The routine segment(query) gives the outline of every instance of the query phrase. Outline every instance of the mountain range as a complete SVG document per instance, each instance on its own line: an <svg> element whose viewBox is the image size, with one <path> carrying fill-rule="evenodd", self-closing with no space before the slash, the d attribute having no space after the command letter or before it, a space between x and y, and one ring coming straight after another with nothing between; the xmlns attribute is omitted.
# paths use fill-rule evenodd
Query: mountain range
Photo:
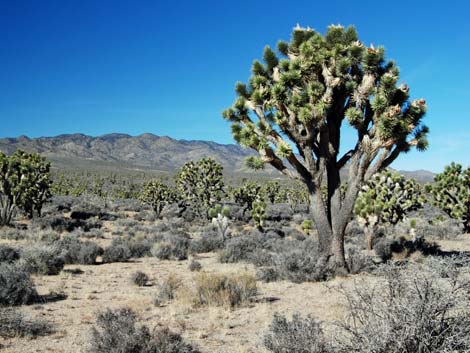
<svg viewBox="0 0 470 353"><path fill-rule="evenodd" d="M82 134L67 134L51 137L30 138L26 136L21 136L14 138L0 138L0 151L10 154L19 149L31 152L37 152L47 157L52 162L52 166L59 169L108 170L123 171L173 172L190 160L197 160L204 157L212 157L224 166L224 170L230 173L241 174L249 174L254 172L247 169L244 163L245 158L255 153L234 144L221 144L209 141L191 140L178 140L165 136L159 136L147 133L136 136L115 133L95 137ZM434 174L424 170L417 171L399 171L406 176L414 178L421 182L428 182L433 180ZM279 174L271 168L266 168L263 174Z"/></svg>

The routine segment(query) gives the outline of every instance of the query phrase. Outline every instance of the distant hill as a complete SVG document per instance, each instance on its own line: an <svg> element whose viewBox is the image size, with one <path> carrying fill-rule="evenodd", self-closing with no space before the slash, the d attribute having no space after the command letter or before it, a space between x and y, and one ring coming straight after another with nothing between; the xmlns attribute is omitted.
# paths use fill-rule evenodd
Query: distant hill
<svg viewBox="0 0 470 353"><path fill-rule="evenodd" d="M244 164L245 158L253 154L254 152L234 144L220 144L208 141L189 140L178 140L165 136L159 136L148 133L137 136L115 133L94 137L81 134L69 134L52 137L30 138L26 136L22 136L15 138L0 138L0 151L10 154L19 149L33 152L38 152L52 160L53 167L64 169L83 170L119 170L161 172L173 172L189 161L209 156L213 158L223 165L226 172L240 174L251 174ZM421 182L429 182L433 180L434 173L421 170L419 171L399 171L406 176L415 178ZM278 172L269 167L262 173L280 176Z"/></svg>
<svg viewBox="0 0 470 353"><path fill-rule="evenodd" d="M0 151L10 154L19 149L38 152L50 159L55 167L76 169L99 168L111 169L118 168L172 172L188 161L210 156L222 164L227 171L234 172L249 172L244 165L244 159L254 153L235 144L225 145L207 141L196 141L178 140L165 136L158 136L148 133L137 136L114 133L96 137L89 136L82 134L69 134L52 137L30 138L23 136L15 138L6 138L0 139Z"/></svg>

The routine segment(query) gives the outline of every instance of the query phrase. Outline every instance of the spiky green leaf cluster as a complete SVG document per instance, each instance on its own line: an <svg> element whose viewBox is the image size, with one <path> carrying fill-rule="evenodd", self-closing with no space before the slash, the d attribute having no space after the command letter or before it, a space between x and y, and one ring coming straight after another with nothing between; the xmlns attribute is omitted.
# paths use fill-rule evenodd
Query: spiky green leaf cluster
<svg viewBox="0 0 470 353"><path fill-rule="evenodd" d="M169 204L176 202L177 198L175 190L167 185L158 180L153 180L144 184L142 192L139 198L140 201L144 204L150 205L154 211L157 217L159 217L164 207Z"/></svg>
<svg viewBox="0 0 470 353"><path fill-rule="evenodd" d="M367 222L372 220L378 224L396 224L404 218L407 212L421 208L424 203L421 187L414 179L408 179L397 173L393 173L389 171L384 171L374 175L362 188L356 201L354 211L359 218Z"/></svg>
<svg viewBox="0 0 470 353"><path fill-rule="evenodd" d="M466 233L470 233L470 167L464 168L459 164L453 162L448 166L446 166L443 172L435 176L434 183L427 188L431 195L431 199L433 204L441 209L452 218L455 219L460 220L464 226L464 230Z"/></svg>
<svg viewBox="0 0 470 353"><path fill-rule="evenodd" d="M218 216L219 214L226 217L229 217L230 213L230 208L227 206L217 205L214 207L209 209L208 213L209 217L214 218Z"/></svg>
<svg viewBox="0 0 470 353"><path fill-rule="evenodd" d="M358 40L358 36L354 27L330 26L324 36L312 29L297 27L293 30L291 42L279 41L277 55L269 46L264 49L263 62L255 60L252 67L252 75L247 84L237 83L236 90L238 97L232 107L223 112L223 117L232 122L232 132L236 141L243 146L252 148L259 152L263 163L272 163L295 153L287 139L298 145L315 142L324 126L332 124L339 125L344 118L363 135L368 135L374 142L373 149L398 146L401 151L407 151L412 147L422 150L426 149L428 128L423 125L421 121L426 111L426 105L423 99L409 100L409 87L399 83L399 70L393 61L386 61L384 47L366 46ZM337 154L340 146L335 146ZM258 168L260 163L253 164Z"/></svg>
<svg viewBox="0 0 470 353"><path fill-rule="evenodd" d="M223 194L224 181L223 178L223 167L212 158L204 158L196 162L191 161L183 165L176 177L176 182L177 190L183 200L196 212L202 217L207 219L209 209L215 206L220 201Z"/></svg>
<svg viewBox="0 0 470 353"><path fill-rule="evenodd" d="M31 219L36 212L40 216L43 203L50 197L51 178L50 175L50 163L43 157L36 153L29 153L19 150L12 155L8 156L0 152L0 225L9 224L12 218L15 207L21 210Z"/></svg>

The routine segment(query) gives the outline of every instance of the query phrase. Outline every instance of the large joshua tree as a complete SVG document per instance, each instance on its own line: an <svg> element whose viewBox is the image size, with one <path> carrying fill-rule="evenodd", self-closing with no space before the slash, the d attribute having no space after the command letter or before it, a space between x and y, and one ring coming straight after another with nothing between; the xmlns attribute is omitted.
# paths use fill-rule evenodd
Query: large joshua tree
<svg viewBox="0 0 470 353"><path fill-rule="evenodd" d="M358 192L363 183L375 173L388 166L402 153L414 147L423 151L427 146L427 127L420 123L427 109L424 99L409 100L408 87L404 84L398 85L399 71L394 62L385 60L383 47L366 46L359 41L355 27L330 26L324 36L310 28L297 27L293 30L291 42L279 41L278 46L280 57L268 46L264 48L263 63L254 60L249 84L237 83L236 90L238 97L231 108L224 111L223 117L232 122L232 132L236 141L243 146L256 150L260 156L248 158L248 164L255 169L270 164L288 177L305 183L309 191L311 213L319 234L319 251L340 272L347 270L344 252L344 236L346 226L351 217ZM340 154L341 130L344 119L354 129L358 140L344 154ZM349 170L347 178L343 181L339 171L346 166ZM321 186L327 187L326 197L322 197Z"/></svg>

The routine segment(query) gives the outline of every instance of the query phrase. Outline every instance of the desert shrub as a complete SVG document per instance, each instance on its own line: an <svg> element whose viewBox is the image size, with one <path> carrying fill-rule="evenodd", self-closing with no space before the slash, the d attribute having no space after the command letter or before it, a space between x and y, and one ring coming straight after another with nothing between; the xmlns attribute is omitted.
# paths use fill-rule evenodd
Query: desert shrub
<svg viewBox="0 0 470 353"><path fill-rule="evenodd" d="M190 240L182 236L178 236L174 236L166 237L164 242L159 243L155 244L151 251L152 255L156 257L161 260L167 260L171 259L178 260L187 260L188 256Z"/></svg>
<svg viewBox="0 0 470 353"><path fill-rule="evenodd" d="M140 258L151 255L151 250L155 241L151 239L145 238L141 239L133 239L129 240L129 248L131 252L131 256L134 258Z"/></svg>
<svg viewBox="0 0 470 353"><path fill-rule="evenodd" d="M387 238L381 238L375 243L374 247L374 251L377 256L384 262L385 262L392 258L393 241Z"/></svg>
<svg viewBox="0 0 470 353"><path fill-rule="evenodd" d="M274 260L274 266L280 275L280 278L289 280L298 283L308 281L323 281L332 277L332 271L327 262L318 255L318 246L315 240L309 238L306 240L301 242L292 240L284 242L282 248L280 248Z"/></svg>
<svg viewBox="0 0 470 353"><path fill-rule="evenodd" d="M32 223L33 227L38 228L42 230L47 229L51 229L60 233L65 232L65 231L70 232L75 229L76 222L65 218L64 216L56 215L50 215L40 218L34 219Z"/></svg>
<svg viewBox="0 0 470 353"><path fill-rule="evenodd" d="M192 240L190 244L190 253L206 253L221 249L224 247L224 240L215 232L208 232L201 235L201 238L196 240Z"/></svg>
<svg viewBox="0 0 470 353"><path fill-rule="evenodd" d="M364 255L361 251L354 247L350 247L345 250L347 254L346 259L350 274L355 274L367 272L372 272L376 267L370 256Z"/></svg>
<svg viewBox="0 0 470 353"><path fill-rule="evenodd" d="M375 250L376 255L380 257L384 261L391 259L394 255L394 253L399 254L401 258L405 258L409 256L414 253L420 253L426 256L431 255L437 255L441 253L439 245L433 242L429 242L422 238L417 238L413 240L408 240L403 237L399 237L401 238L390 240L392 239L382 238L375 245L379 248Z"/></svg>
<svg viewBox="0 0 470 353"><path fill-rule="evenodd" d="M95 243L88 241L80 241L77 237L68 235L56 243L60 250L66 264L83 264L87 265L96 263L96 258L103 254L103 249Z"/></svg>
<svg viewBox="0 0 470 353"><path fill-rule="evenodd" d="M200 271L202 269L202 265L198 261L192 260L189 265L189 267L188 267L190 271L195 272Z"/></svg>
<svg viewBox="0 0 470 353"><path fill-rule="evenodd" d="M131 281L136 285L141 287L146 285L149 279L149 278L145 273L141 271L136 271L138 272L134 272L131 276Z"/></svg>
<svg viewBox="0 0 470 353"><path fill-rule="evenodd" d="M265 347L271 352L280 353L290 352L312 353L310 352L345 353L353 352L362 353L395 353L412 352L423 353L466 352L470 351L470 316L468 315L470 282L470 271L467 258L437 258L424 259L424 264L409 263L405 265L383 265L376 273L381 276L382 281L356 281L353 287L348 289L342 287L338 289L347 302L348 316L346 320L332 325L334 329L334 340L323 333L324 325L311 317L302 318L295 314L291 322L284 317L276 314L268 332L264 338Z"/></svg>
<svg viewBox="0 0 470 353"><path fill-rule="evenodd" d="M257 280L259 280L265 282L272 282L276 281L280 279L280 275L276 268L274 267L262 267L257 270L256 275Z"/></svg>
<svg viewBox="0 0 470 353"><path fill-rule="evenodd" d="M22 250L20 262L27 271L34 274L49 275L56 275L60 273L64 266L65 262L58 247L42 244L38 244Z"/></svg>
<svg viewBox="0 0 470 353"><path fill-rule="evenodd" d="M158 306L163 302L171 301L175 298L177 290L181 287L182 283L181 279L173 274L169 274L163 282L158 285L158 291L156 296L154 299L154 304Z"/></svg>
<svg viewBox="0 0 470 353"><path fill-rule="evenodd" d="M120 238L115 238L112 242L110 246L104 249L102 257L104 263L121 262L125 262L129 260L132 256L132 254L128 242Z"/></svg>
<svg viewBox="0 0 470 353"><path fill-rule="evenodd" d="M70 216L70 218L78 220L86 220L93 217L99 217L102 213L100 208L94 205L88 204L82 204L73 207Z"/></svg>
<svg viewBox="0 0 470 353"><path fill-rule="evenodd" d="M63 216L51 215L53 216L47 216L40 218L34 219L32 223L33 227L43 230L50 229L59 233L67 232L71 232L75 230L82 230L86 232L90 231L92 229L97 229L102 227L102 223L96 219L83 220L79 219L70 219Z"/></svg>
<svg viewBox="0 0 470 353"><path fill-rule="evenodd" d="M325 353L334 352L331 347L325 336L322 328L319 322L310 316L303 318L295 314L290 321L285 317L275 313L272 323L270 325L269 330L264 337L264 345L270 352L277 353Z"/></svg>
<svg viewBox="0 0 470 353"><path fill-rule="evenodd" d="M340 352L384 352L391 353L414 352L424 353L453 352L465 352L470 350L470 318L468 314L470 281L467 268L463 270L452 258L431 266L427 264L410 264L403 266L386 265L382 267L380 273L385 281L373 284L358 281L352 290L341 290L348 302L349 320L342 325L343 331L342 339L338 341L341 348Z"/></svg>
<svg viewBox="0 0 470 353"><path fill-rule="evenodd" d="M195 277L196 290L195 297L195 305L202 306L208 305L209 306L228 306L233 307L241 305L251 300L257 293L256 279L252 276L247 274L237 275L225 275L201 273Z"/></svg>
<svg viewBox="0 0 470 353"><path fill-rule="evenodd" d="M6 245L1 245L0 243L0 263L3 262L11 263L14 262L20 258L20 252L14 248L10 247Z"/></svg>
<svg viewBox="0 0 470 353"><path fill-rule="evenodd" d="M0 232L0 238L11 240L22 240L28 238L29 233L25 230L24 229L12 228L2 228Z"/></svg>
<svg viewBox="0 0 470 353"><path fill-rule="evenodd" d="M0 337L4 338L25 337L33 337L49 335L54 331L51 324L42 320L28 318L15 308L0 308Z"/></svg>
<svg viewBox="0 0 470 353"><path fill-rule="evenodd" d="M21 267L15 264L0 263L0 306L11 306L29 304L38 298L38 294L28 272L27 272Z"/></svg>
<svg viewBox="0 0 470 353"><path fill-rule="evenodd" d="M115 222L114 222L117 226L122 227L124 231L127 231L133 228L138 225L138 221L134 220L135 219L124 218L120 218Z"/></svg>
<svg viewBox="0 0 470 353"><path fill-rule="evenodd" d="M88 351L90 353L176 353L197 353L198 351L190 345L184 342L181 336L172 332L165 328L159 328L152 331L146 326L137 326L136 322L137 318L134 312L128 308L124 308L113 311L109 309L97 315L97 327L92 328L92 337Z"/></svg>
<svg viewBox="0 0 470 353"><path fill-rule="evenodd" d="M299 240L282 238L277 232L271 232L262 236L261 234L245 235L233 238L226 242L225 248L219 253L219 261L225 263L230 263L244 261L249 262L258 267L265 267L270 268L277 274L275 278L289 280L294 282L315 281L320 281L329 279L332 275L332 269L328 266L327 262L322 260L318 254L318 246L315 238L311 237L305 240Z"/></svg>
<svg viewBox="0 0 470 353"><path fill-rule="evenodd" d="M242 261L247 261L251 259L254 252L264 246L264 240L262 235L256 236L245 235L243 236L235 237L227 241L225 247L219 255L219 261L223 263L234 263Z"/></svg>

